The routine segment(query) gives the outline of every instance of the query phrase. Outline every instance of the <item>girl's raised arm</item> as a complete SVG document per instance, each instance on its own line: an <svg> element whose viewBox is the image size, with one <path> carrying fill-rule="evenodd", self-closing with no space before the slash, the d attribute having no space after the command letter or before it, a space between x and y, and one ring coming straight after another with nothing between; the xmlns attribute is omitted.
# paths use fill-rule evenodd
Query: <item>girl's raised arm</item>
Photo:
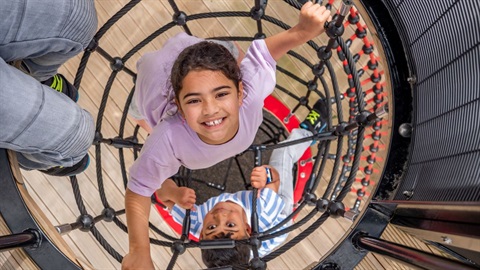
<svg viewBox="0 0 480 270"><path fill-rule="evenodd" d="M330 17L330 11L323 6L310 2L306 2L301 9L298 24L287 30L266 38L265 41L267 47L272 57L277 61L290 50L316 37L324 32L324 24Z"/></svg>

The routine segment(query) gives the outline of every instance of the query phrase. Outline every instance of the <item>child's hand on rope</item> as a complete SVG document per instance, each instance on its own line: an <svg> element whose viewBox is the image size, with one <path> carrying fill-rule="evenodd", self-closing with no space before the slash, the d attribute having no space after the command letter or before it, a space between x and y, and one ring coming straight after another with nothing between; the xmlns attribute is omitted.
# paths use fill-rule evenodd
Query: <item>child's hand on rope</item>
<svg viewBox="0 0 480 270"><path fill-rule="evenodd" d="M179 206L185 209L189 209L194 210L194 205L196 201L196 194L194 190L190 188L184 187L178 187L174 195L173 195L175 199L173 201Z"/></svg>
<svg viewBox="0 0 480 270"><path fill-rule="evenodd" d="M259 189L261 189L265 187L266 186L267 178L267 169L266 171L267 166L263 165L264 166L255 167L252 171L250 180L251 182L252 187Z"/></svg>
<svg viewBox="0 0 480 270"><path fill-rule="evenodd" d="M330 12L325 7L318 4L314 4L308 0L301 8L298 24L287 30L266 38L265 43L273 59L277 61L290 50L318 36L324 32L325 22L330 19L331 21Z"/></svg>
<svg viewBox="0 0 480 270"><path fill-rule="evenodd" d="M256 167L252 170L251 179L251 186L258 189L258 198L260 195L261 189L266 188L270 189L277 193L280 184L279 175L275 168L267 165Z"/></svg>
<svg viewBox="0 0 480 270"><path fill-rule="evenodd" d="M180 187L171 179L167 179L162 184L161 188L156 191L156 194L159 200L169 208L171 209L176 204L181 207L185 209L189 209L194 210L193 208L196 201L196 195L194 190L190 188L184 187Z"/></svg>
<svg viewBox="0 0 480 270"><path fill-rule="evenodd" d="M325 22L331 20L330 11L323 6L307 1L302 7L300 13L299 21L296 26L298 33L305 42L314 38L318 36L324 32L324 28Z"/></svg>

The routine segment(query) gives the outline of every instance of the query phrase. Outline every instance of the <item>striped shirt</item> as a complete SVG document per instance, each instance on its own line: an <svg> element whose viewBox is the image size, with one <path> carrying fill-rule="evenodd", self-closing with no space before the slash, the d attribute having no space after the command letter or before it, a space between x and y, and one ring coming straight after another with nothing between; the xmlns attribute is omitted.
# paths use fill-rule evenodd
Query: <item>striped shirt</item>
<svg viewBox="0 0 480 270"><path fill-rule="evenodd" d="M242 206L245 211L249 225L251 226L250 221L252 205L252 190L247 190L234 193L224 193L209 199L204 203L195 207L196 211L190 211L191 221L190 233L196 237L199 238L203 225L203 220L205 216L217 203L221 202L230 201ZM281 198L272 189L265 188L260 191L260 197L257 201L257 210L259 221L259 231L263 232L276 225L285 219L286 215L282 211L286 205ZM289 234L283 234L281 236L263 241L261 246L259 249L259 254L261 258L266 255L279 245L284 242L288 235ZM178 224L182 224L185 214L185 210L175 204L170 214ZM280 230L288 225L288 223L279 229Z"/></svg>

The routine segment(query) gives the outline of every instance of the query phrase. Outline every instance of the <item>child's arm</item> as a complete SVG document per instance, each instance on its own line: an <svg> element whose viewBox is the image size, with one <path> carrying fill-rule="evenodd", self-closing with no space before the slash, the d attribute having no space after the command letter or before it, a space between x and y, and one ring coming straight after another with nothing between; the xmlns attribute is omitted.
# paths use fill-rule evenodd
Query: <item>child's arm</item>
<svg viewBox="0 0 480 270"><path fill-rule="evenodd" d="M127 188L125 196L125 205L127 221L129 242L129 252L122 261L122 270L133 269L154 269L153 263L150 256L149 229L148 225L151 203L150 197L141 196L131 191Z"/></svg>
<svg viewBox="0 0 480 270"><path fill-rule="evenodd" d="M196 201L196 195L194 190L186 187L178 187L176 183L172 179L168 179L163 182L161 188L155 192L159 199L171 210L175 204L185 209L192 209Z"/></svg>
<svg viewBox="0 0 480 270"><path fill-rule="evenodd" d="M259 189L266 188L272 189L275 193L278 193L279 185L280 187L280 182L279 175L276 169L272 167L267 165L263 165L263 166L256 167L252 170L251 179L251 185L255 188ZM269 168L271 172L271 181L268 185L267 182L267 172L265 168Z"/></svg>
<svg viewBox="0 0 480 270"><path fill-rule="evenodd" d="M278 60L290 50L316 37L324 32L324 24L330 16L330 11L323 6L308 1L302 6L298 24L287 30L266 38L265 41L267 47L271 55L276 62Z"/></svg>
<svg viewBox="0 0 480 270"><path fill-rule="evenodd" d="M131 191L127 188L125 196L125 202L127 222L129 230L128 234L129 238L129 252L124 258L122 262L122 270L133 269L154 269L150 253L150 247L148 230L148 226L151 203L150 197L141 196ZM175 203L186 209L191 209L196 201L195 190L184 187L178 187L173 180L167 179L157 192L158 198L167 205L171 209Z"/></svg>

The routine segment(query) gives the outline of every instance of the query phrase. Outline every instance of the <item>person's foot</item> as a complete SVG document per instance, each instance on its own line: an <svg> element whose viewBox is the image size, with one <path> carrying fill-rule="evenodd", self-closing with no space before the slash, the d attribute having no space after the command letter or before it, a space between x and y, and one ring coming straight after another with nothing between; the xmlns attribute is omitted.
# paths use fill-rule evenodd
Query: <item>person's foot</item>
<svg viewBox="0 0 480 270"><path fill-rule="evenodd" d="M46 80L41 82L41 83L50 87L57 91L66 95L75 102L77 102L79 98L79 93L77 89L69 82L66 79L62 74L57 73L57 74ZM31 74L28 68L22 60L16 60L7 63L18 69L26 74Z"/></svg>
<svg viewBox="0 0 480 270"><path fill-rule="evenodd" d="M307 116L304 121L300 123L300 127L304 129L306 129L310 131L314 134L321 132L326 128L327 124L327 113L328 115L327 105L324 100L320 99L314 104L314 105L312 109Z"/></svg>
<svg viewBox="0 0 480 270"><path fill-rule="evenodd" d="M58 73L47 80L42 82L42 84L46 85L52 88L57 91L66 95L75 102L77 102L79 98L79 94L77 89L69 82L66 79L63 75Z"/></svg>
<svg viewBox="0 0 480 270"><path fill-rule="evenodd" d="M42 172L49 175L56 176L73 176L78 174L84 171L89 166L90 160L88 153L81 161L77 163L70 167L57 166L57 167L50 168L46 170L39 170Z"/></svg>

